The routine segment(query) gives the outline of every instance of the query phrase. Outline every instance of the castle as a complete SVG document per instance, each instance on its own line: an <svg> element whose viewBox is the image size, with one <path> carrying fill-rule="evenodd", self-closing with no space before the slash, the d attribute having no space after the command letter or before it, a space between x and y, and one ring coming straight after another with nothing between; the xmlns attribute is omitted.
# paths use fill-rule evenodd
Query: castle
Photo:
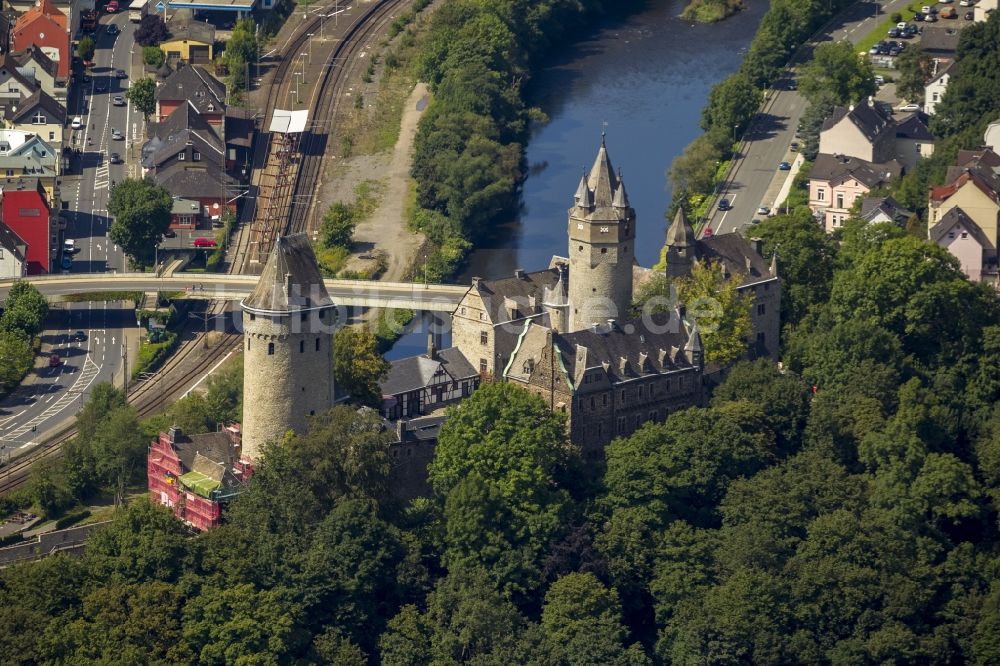
<svg viewBox="0 0 1000 666"><path fill-rule="evenodd" d="M652 272L635 264L636 216L620 173L615 172L603 138L593 166L581 179L568 212L568 256L553 258L548 268L493 280L476 278L452 315L452 348L398 361L383 387L383 415L399 435L393 458L401 468L425 463L440 418L422 422L420 417L470 394L482 379L515 382L541 396L552 409L566 413L572 439L588 457L598 459L612 438L630 434L647 421L663 421L671 412L702 403L705 366L701 337L696 322L685 319L680 308L661 314L630 318L634 285ZM252 294L243 301L245 366L243 450L253 460L266 442L280 440L287 430L305 431L310 416L333 406L332 338L334 306L325 289L307 237L299 235L279 239ZM777 357L781 287L774 259L766 262L757 246L734 233L699 240L682 210L667 232L667 277L686 278L698 261L720 264L724 276L739 278L739 290L751 296L752 337L748 343L749 355Z"/></svg>

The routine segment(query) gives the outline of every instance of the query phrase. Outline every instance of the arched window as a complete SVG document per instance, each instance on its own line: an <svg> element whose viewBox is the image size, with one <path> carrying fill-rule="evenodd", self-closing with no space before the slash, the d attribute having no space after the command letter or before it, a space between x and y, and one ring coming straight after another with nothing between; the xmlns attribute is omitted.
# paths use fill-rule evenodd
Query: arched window
<svg viewBox="0 0 1000 666"><path fill-rule="evenodd" d="M268 346L268 355L273 355L274 353L274 343L269 341Z"/></svg>

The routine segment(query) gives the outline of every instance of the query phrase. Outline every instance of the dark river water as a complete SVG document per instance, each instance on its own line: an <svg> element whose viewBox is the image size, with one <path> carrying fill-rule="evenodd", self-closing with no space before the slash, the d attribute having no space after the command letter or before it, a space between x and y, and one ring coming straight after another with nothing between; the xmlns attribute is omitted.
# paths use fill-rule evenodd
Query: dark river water
<svg viewBox="0 0 1000 666"><path fill-rule="evenodd" d="M499 225L494 236L479 243L458 283L468 283L472 275L493 278L512 274L514 269L537 270L547 267L552 254L566 255L567 211L583 170L593 163L606 122L607 147L614 166L622 170L626 188L637 216L636 258L645 267L657 262L666 231L664 212L671 198L666 172L673 159L700 133L699 119L711 87L737 69L768 6L763 0L748 0L748 10L716 25L689 24L677 18L686 0L650 0L646 10L621 19L608 19L600 27L563 51L536 74L530 89L531 101L548 115L549 122L534 128L525 153L530 172L523 186L521 210L516 218ZM397 359L424 351L427 334L418 332L402 338L387 356Z"/></svg>

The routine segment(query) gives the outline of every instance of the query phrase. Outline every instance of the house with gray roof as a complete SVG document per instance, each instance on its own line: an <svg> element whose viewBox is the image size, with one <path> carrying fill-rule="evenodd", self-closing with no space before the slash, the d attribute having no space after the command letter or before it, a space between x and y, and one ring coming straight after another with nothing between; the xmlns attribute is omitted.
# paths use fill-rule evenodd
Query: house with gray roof
<svg viewBox="0 0 1000 666"><path fill-rule="evenodd" d="M920 112L916 112L897 123L895 130L894 157L907 172L915 168L920 159L928 158L933 154L935 145L935 138L929 129L929 118L927 114Z"/></svg>
<svg viewBox="0 0 1000 666"><path fill-rule="evenodd" d="M929 230L930 241L946 249L959 260L963 272L973 281L985 281L997 284L997 254L996 239L991 239L985 231L968 215L958 206L952 208L935 224Z"/></svg>
<svg viewBox="0 0 1000 666"><path fill-rule="evenodd" d="M868 101L848 107L836 107L830 117L824 123L820 132L819 153L826 154L839 154L874 163L888 162L894 157L895 119L870 97Z"/></svg>
<svg viewBox="0 0 1000 666"><path fill-rule="evenodd" d="M920 39L920 47L923 53L931 57L955 56L962 31L957 26L961 24L938 26L924 26Z"/></svg>
<svg viewBox="0 0 1000 666"><path fill-rule="evenodd" d="M26 259L27 253L27 244L7 225L0 221L0 279L20 278L26 276L27 263Z"/></svg>
<svg viewBox="0 0 1000 666"><path fill-rule="evenodd" d="M428 349L426 354L400 359L392 362L388 375L380 384L382 398L381 415L391 421L405 420L425 415L468 396L479 386L481 379L478 372L457 348L437 350L433 341L433 336L429 335Z"/></svg>
<svg viewBox="0 0 1000 666"><path fill-rule="evenodd" d="M894 160L879 164L873 163L854 157L839 154L835 155L819 153L810 172L809 197L809 205L815 215L822 221L827 232L831 232L838 228L850 217L855 201L865 197L873 190L887 186L891 182L899 178L902 172L902 165Z"/></svg>
<svg viewBox="0 0 1000 666"><path fill-rule="evenodd" d="M224 84L200 67L194 66L182 66L164 80L155 93L157 122L161 122L170 115L179 107L189 103L202 115L209 124L220 126L224 123L226 88Z"/></svg>
<svg viewBox="0 0 1000 666"><path fill-rule="evenodd" d="M889 223L904 227L914 213L901 205L891 196L883 197L867 197L861 201L860 217L871 223Z"/></svg>

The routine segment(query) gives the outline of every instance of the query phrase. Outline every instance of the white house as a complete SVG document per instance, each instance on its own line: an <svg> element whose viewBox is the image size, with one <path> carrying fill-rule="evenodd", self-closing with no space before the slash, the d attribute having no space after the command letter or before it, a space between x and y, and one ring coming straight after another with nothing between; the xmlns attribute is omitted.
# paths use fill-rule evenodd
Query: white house
<svg viewBox="0 0 1000 666"><path fill-rule="evenodd" d="M0 279L19 278L25 276L27 263L25 259L27 252L27 245L21 238L6 225L0 222Z"/></svg>
<svg viewBox="0 0 1000 666"><path fill-rule="evenodd" d="M995 120L987 128L984 134L984 145L988 147L995 152L1000 151L1000 120Z"/></svg>
<svg viewBox="0 0 1000 666"><path fill-rule="evenodd" d="M942 99L954 70L956 62L953 60L945 58L936 58L933 61L932 77L925 87L925 97L924 110L927 115L934 115L937 105Z"/></svg>

